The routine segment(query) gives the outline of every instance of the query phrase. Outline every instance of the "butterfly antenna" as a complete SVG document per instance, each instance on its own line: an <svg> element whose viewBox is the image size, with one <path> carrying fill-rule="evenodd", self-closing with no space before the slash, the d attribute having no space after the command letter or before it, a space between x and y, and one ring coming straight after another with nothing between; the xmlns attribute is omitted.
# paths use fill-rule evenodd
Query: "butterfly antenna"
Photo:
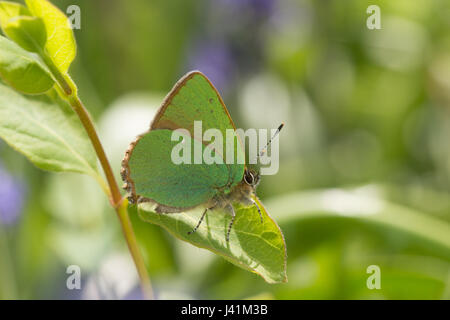
<svg viewBox="0 0 450 320"><path fill-rule="evenodd" d="M281 123L274 134L266 145L260 152L257 157L258 158L262 157L267 151L267 149L270 145L274 139L280 132L283 127L284 127L285 123Z"/></svg>

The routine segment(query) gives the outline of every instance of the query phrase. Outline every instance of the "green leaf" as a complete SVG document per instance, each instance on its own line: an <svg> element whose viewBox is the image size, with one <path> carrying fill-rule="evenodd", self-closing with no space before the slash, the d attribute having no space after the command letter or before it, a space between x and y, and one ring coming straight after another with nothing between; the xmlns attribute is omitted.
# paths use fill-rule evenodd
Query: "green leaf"
<svg viewBox="0 0 450 320"><path fill-rule="evenodd" d="M26 3L32 15L42 18L45 25L47 36L46 49L48 54L61 73L66 73L70 66L76 55L76 44L73 33L68 18L55 6L47 0L26 0Z"/></svg>
<svg viewBox="0 0 450 320"><path fill-rule="evenodd" d="M31 15L28 9L24 6L17 3L5 1L0 1L0 27L4 30L5 27L9 21L13 18L20 16L29 16Z"/></svg>
<svg viewBox="0 0 450 320"><path fill-rule="evenodd" d="M437 248L450 258L450 224L446 221L438 219L428 214L387 201L380 196L378 190L371 187L364 187L353 190L335 189L311 192L297 193L280 197L268 202L271 208L279 213L278 223L286 225L304 220L314 219L341 218L345 220L355 220L388 229L397 230L423 243L427 243L429 247Z"/></svg>
<svg viewBox="0 0 450 320"><path fill-rule="evenodd" d="M54 84L54 81L46 66L41 62L38 56L28 52L20 47L18 45L2 36L0 36L0 77L8 84L15 89L27 94L40 94L45 92L52 88Z"/></svg>
<svg viewBox="0 0 450 320"><path fill-rule="evenodd" d="M263 223L261 223L259 214L255 206L246 207L235 203L236 219L231 232L229 244L225 241L228 225L231 219L230 215L218 210L209 211L200 227L194 234L187 235L197 224L203 211L199 209L183 213L169 214L160 214L154 213L152 204L148 203L139 204L139 216L145 221L159 225L181 240L188 242L198 247L207 249L223 257L230 262L242 268L258 274L269 283L287 282L286 269L286 248L283 235L279 227L266 211L258 199L254 198L258 203L262 211Z"/></svg>
<svg viewBox="0 0 450 320"><path fill-rule="evenodd" d="M4 85L0 83L0 137L16 150L24 155L33 163L41 169L60 172L65 171L89 174L98 180L100 176L97 170L97 162L95 153L85 132L75 113L68 104L64 103L54 91L50 99L50 95L31 97L25 97Z"/></svg>
<svg viewBox="0 0 450 320"><path fill-rule="evenodd" d="M32 52L41 52L45 45L47 37L46 34L45 26L41 18L36 17L24 16L19 16L9 20L9 22L4 26L4 31L7 36L26 50Z"/></svg>

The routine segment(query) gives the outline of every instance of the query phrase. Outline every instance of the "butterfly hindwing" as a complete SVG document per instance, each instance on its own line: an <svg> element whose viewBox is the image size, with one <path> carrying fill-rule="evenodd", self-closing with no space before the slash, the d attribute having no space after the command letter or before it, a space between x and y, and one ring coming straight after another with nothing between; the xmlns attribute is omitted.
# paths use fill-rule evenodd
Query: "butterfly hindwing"
<svg viewBox="0 0 450 320"><path fill-rule="evenodd" d="M172 161L171 156L172 150L179 141L171 141L172 130L161 129L152 131L143 136L133 150L129 161L130 173L130 177L134 184L136 194L155 201L160 204L172 207L185 208L196 206L209 200L216 194L218 189L226 185L229 180L229 175L227 167L223 165L217 164L208 165L204 164L176 164ZM187 136L183 143L190 145L194 148L194 144L201 144Z"/></svg>

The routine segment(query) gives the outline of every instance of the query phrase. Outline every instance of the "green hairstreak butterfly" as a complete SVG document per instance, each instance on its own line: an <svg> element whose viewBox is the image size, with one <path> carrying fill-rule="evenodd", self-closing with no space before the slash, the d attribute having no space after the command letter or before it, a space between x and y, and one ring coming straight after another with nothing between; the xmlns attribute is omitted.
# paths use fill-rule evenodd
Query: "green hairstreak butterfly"
<svg viewBox="0 0 450 320"><path fill-rule="evenodd" d="M230 132L235 132L236 128L223 101L218 92L206 76L198 71L192 71L179 80L163 102L151 124L149 131L139 136L130 145L122 162L121 174L130 203L152 202L156 205L155 210L158 214L184 212L200 206L204 207L204 211L197 225L191 232L195 232L202 222L208 210L223 209L231 214L232 218L227 230L226 237L227 242L235 217L233 203L239 202L247 206L255 205L262 219L260 208L252 198L260 179L259 164L251 165L245 162L201 163L173 163L173 151L179 142L172 139L174 131L182 129L185 134L182 141L204 152L208 147L202 139L196 139L195 122L201 121L203 130L217 129L225 136ZM232 158L236 160L245 153L239 138L235 134L232 151ZM215 156L225 156L223 151L212 150ZM281 130L283 123L277 130L275 136ZM265 147L259 156L265 152Z"/></svg>

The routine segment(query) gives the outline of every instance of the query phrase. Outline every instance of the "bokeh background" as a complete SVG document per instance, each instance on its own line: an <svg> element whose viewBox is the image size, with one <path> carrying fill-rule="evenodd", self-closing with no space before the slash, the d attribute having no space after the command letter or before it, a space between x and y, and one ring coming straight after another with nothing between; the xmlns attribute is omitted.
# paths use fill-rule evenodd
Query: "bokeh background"
<svg viewBox="0 0 450 320"><path fill-rule="evenodd" d="M159 299L223 299L259 298L278 299L450 299L450 2L446 0L398 0L394 1L336 0L132 0L52 1L64 11L71 3L81 7L81 30L75 30L79 54L71 69L83 100L97 122L101 136L117 174L123 154L133 137L145 130L164 96L184 73L197 68L211 78L222 94L237 127L276 128L283 120L287 124L280 137L280 169L277 175L264 177L257 192L285 234L288 253L288 284L269 285L255 275L240 269L209 252L176 240L160 228L140 221L135 211L131 210L132 220ZM0 299L77 299L140 298L136 274L116 217L99 188L90 178L73 174L54 174L40 171L4 143L0 141ZM82 269L82 290L66 290L66 267L77 264ZM368 30L366 7L376 3L381 9L381 30ZM369 265L378 265L381 271L381 290L369 290L366 285Z"/></svg>

